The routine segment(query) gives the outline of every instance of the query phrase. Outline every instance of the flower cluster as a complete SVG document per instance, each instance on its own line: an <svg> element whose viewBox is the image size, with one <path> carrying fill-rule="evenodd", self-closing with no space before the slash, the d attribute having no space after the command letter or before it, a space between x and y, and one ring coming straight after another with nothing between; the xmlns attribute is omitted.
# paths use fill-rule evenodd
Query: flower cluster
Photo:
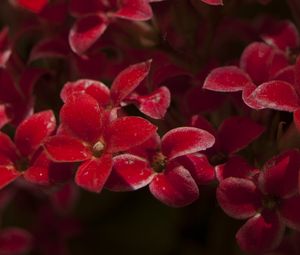
<svg viewBox="0 0 300 255"><path fill-rule="evenodd" d="M247 221L242 223L231 221L234 229L230 233L236 240L233 249L228 242L223 254L299 255L300 207L300 5L298 0L281 1L278 8L276 1L266 0L178 0L3 0L0 4L0 171L0 254L8 255L31 254L70 254L68 240L95 235L85 227L90 216L78 216L79 208L91 206L89 195L98 201L99 197L112 194L146 190L145 197L152 196L164 207L198 209L195 205L207 207L209 221L225 229L229 219L222 220L222 211L231 218ZM206 239L202 254L217 254ZM284 8L284 19L279 19L275 11ZM209 225L202 235L211 236ZM262 5L266 13L260 12Z"/></svg>

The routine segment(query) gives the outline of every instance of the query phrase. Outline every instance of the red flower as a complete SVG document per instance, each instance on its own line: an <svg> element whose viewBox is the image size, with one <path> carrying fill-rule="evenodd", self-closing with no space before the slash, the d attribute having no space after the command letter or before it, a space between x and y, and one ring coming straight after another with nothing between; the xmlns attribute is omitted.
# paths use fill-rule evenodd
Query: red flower
<svg viewBox="0 0 300 255"><path fill-rule="evenodd" d="M122 191L135 190L145 186L150 183L149 187L151 192L157 199L166 204L173 207L181 207L189 204L193 202L198 198L199 192L197 184L202 184L211 181L214 177L213 169L209 164L205 156L200 154L193 154L206 149L212 146L214 142L214 137L206 131L190 127L183 127L174 129L168 132L162 137L161 142L156 135L143 144L129 151L136 155L125 154L115 157L113 161L113 171L107 182L106 187L111 190L116 191Z"/></svg>
<svg viewBox="0 0 300 255"><path fill-rule="evenodd" d="M96 99L99 105L107 109L110 109L119 107L129 103L134 103L140 111L149 116L156 119L163 118L170 103L170 91L165 87L161 87L147 95L140 95L134 92L136 89L147 76L150 70L151 60L150 60L129 66L117 75L113 82L110 91L107 86L100 82L93 80L84 79L66 83L61 92L61 97L64 102L75 93L84 93L89 95Z"/></svg>
<svg viewBox="0 0 300 255"><path fill-rule="evenodd" d="M49 184L49 170L51 163L40 149L43 142L54 130L56 125L54 115L52 111L44 111L33 115L21 123L16 130L14 139L15 143L13 143L9 137L5 133L0 133L0 167L1 171L0 182L0 187L2 188L7 185L21 175L28 181L40 184Z"/></svg>
<svg viewBox="0 0 300 255"><path fill-rule="evenodd" d="M225 212L232 217L239 219L250 219L240 229L236 236L238 242L242 249L248 252L256 253L263 252L276 248L281 241L284 231L285 225L296 230L300 230L300 218L298 213L300 202L300 197L298 191L298 179L300 164L300 152L296 150L291 150L271 159L267 162L257 178L248 179L232 177L222 180L217 190L217 198L220 205Z"/></svg>
<svg viewBox="0 0 300 255"><path fill-rule="evenodd" d="M60 113L61 123L65 134L60 134L49 138L45 144L45 149L52 159L57 162L83 162L79 167L76 174L75 180L78 185L94 192L100 192L111 171L112 161L113 154L127 150L144 142L156 131L156 127L144 119L139 117L123 117L110 119L110 112L106 112L99 104L97 100L89 95L80 93L69 96Z"/></svg>
<svg viewBox="0 0 300 255"><path fill-rule="evenodd" d="M150 19L152 16L152 10L147 0L129 0L113 1L93 0L87 5L85 1L81 0L72 0L70 3L70 10L73 15L79 18L70 30L69 37L69 42L71 47L74 52L80 55L90 48L99 38L103 34L113 17L137 21L142 21Z"/></svg>

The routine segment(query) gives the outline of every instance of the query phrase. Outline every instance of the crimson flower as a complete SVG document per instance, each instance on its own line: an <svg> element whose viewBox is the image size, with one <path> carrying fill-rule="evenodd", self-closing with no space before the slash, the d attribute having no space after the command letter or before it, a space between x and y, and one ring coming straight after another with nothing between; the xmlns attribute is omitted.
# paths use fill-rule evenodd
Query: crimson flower
<svg viewBox="0 0 300 255"><path fill-rule="evenodd" d="M25 120L17 127L14 139L15 143L13 143L9 137L0 131L0 169L1 173L0 180L0 187L2 188L7 185L18 177L23 175L25 179L31 182L44 185L49 183L49 172L52 164L43 151L41 151L41 145L47 136L49 136L54 130L56 126L55 118L52 111L45 111L34 114Z"/></svg>
<svg viewBox="0 0 300 255"><path fill-rule="evenodd" d="M217 198L220 205L227 215L237 219L249 219L239 230L236 235L237 241L241 248L247 252L256 253L265 252L276 248L281 242L284 232L285 226L296 230L300 230L300 218L298 213L300 202L300 197L298 191L298 179L300 164L300 152L297 150L290 150L269 160L264 166L262 170L257 177L249 178L244 178L230 177L221 181L217 191Z"/></svg>
<svg viewBox="0 0 300 255"><path fill-rule="evenodd" d="M211 181L214 177L213 169L209 164L205 156L201 154L194 154L197 152L202 151L212 146L214 142L214 137L206 131L191 127L182 127L173 129L166 133L160 140L158 136L154 136L149 140L143 144L128 151L132 154L124 154L117 156L113 159L113 170L106 184L107 188L114 191L126 191L139 189L149 184L150 191L157 199L166 204L173 207L181 207L189 204L195 201L199 195L197 184L203 184Z"/></svg>
<svg viewBox="0 0 300 255"><path fill-rule="evenodd" d="M141 83L149 73L151 64L151 60L150 60L129 66L117 75L113 82L110 90L106 85L101 82L93 80L85 79L78 80L73 82L69 82L65 84L60 94L63 101L66 102L69 97L76 93L87 94L95 98L100 106L106 109L113 109L131 103L135 104L141 112L155 119L159 119L163 118L170 103L170 91L164 86L160 87L151 93L146 95L140 95L134 91Z"/></svg>
<svg viewBox="0 0 300 255"><path fill-rule="evenodd" d="M110 112L101 107L95 98L85 93L74 94L68 97L66 102L63 106L60 113L61 124L64 131L52 137L49 137L45 143L45 148L49 156L56 162L82 162L77 170L75 180L78 185L91 191L97 192L101 191L111 171L112 163L112 157L117 153L125 151L144 142L156 131L156 127L146 120L140 117L124 117L116 118L116 116L111 119Z"/></svg>
<svg viewBox="0 0 300 255"><path fill-rule="evenodd" d="M79 17L71 29L69 35L69 42L71 47L74 52L80 55L84 53L87 50L97 41L107 28L112 18L119 18L137 21L142 21L151 19L152 15L152 10L148 0L123 0L119 1L91 0L88 5L84 0L72 0L70 3L70 11L73 16Z"/></svg>

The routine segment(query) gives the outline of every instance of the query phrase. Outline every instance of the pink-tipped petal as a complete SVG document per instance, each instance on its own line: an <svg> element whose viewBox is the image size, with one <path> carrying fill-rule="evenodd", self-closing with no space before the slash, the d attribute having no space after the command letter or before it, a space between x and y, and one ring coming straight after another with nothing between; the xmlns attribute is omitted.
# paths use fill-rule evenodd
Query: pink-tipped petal
<svg viewBox="0 0 300 255"><path fill-rule="evenodd" d="M195 181L198 185L203 185L207 184L211 182L215 179L215 172L213 167L209 162L207 158L204 154L196 153L188 155L186 155L178 158L176 161L189 171Z"/></svg>
<svg viewBox="0 0 300 255"><path fill-rule="evenodd" d="M81 164L76 173L75 180L76 184L81 187L89 191L100 193L102 190L111 172L112 168L112 157L110 154L106 154L98 158L94 158L85 162Z"/></svg>
<svg viewBox="0 0 300 255"><path fill-rule="evenodd" d="M241 116L233 116L233 117L226 119L219 128L218 137L220 145L220 149L225 153L230 154L239 151L247 146L256 139L264 132L265 128L259 124L251 120L250 118Z"/></svg>
<svg viewBox="0 0 300 255"><path fill-rule="evenodd" d="M69 43L71 48L76 54L81 55L91 47L100 37L105 31L108 25L108 22L104 16L98 15L92 15L83 17L76 21L76 22L71 29L69 35Z"/></svg>
<svg viewBox="0 0 300 255"><path fill-rule="evenodd" d="M294 194L298 191L298 175L300 167L300 152L297 150L289 150L269 160L264 166L264 171L260 173L259 181L261 188L265 193L273 195L279 197L288 197Z"/></svg>
<svg viewBox="0 0 300 255"><path fill-rule="evenodd" d="M275 81L266 82L262 84L258 87L252 92L251 97L258 102L258 104L264 107L276 110L293 112L299 108L300 103L299 98L295 89L292 85L284 81L274 80Z"/></svg>
<svg viewBox="0 0 300 255"><path fill-rule="evenodd" d="M275 249L280 243L282 239L284 232L284 224L282 224L281 220L277 214L273 212L263 212L262 214L258 214L248 220L239 230L236 235L237 242L243 251L251 253L260 254Z"/></svg>
<svg viewBox="0 0 300 255"><path fill-rule="evenodd" d="M67 101L62 108L60 114L61 121L65 128L67 128L77 137L84 140L89 142L93 142L97 140L100 136L102 131L102 117L104 109L99 106L98 102L94 98L89 95L85 94L73 94L69 96Z"/></svg>
<svg viewBox="0 0 300 255"><path fill-rule="evenodd" d="M67 136L62 135L58 135L56 136L50 137L45 141L44 146L45 149L47 153L53 161L58 162L78 162L83 161L89 159L92 155L91 156L91 151L84 145L82 141L78 140L78 139Z"/></svg>
<svg viewBox="0 0 300 255"><path fill-rule="evenodd" d="M147 0L122 0L121 3L121 7L117 12L113 13L113 16L120 18L131 20L142 21L151 19L153 14L152 15L152 10L150 5Z"/></svg>
<svg viewBox="0 0 300 255"><path fill-rule="evenodd" d="M18 127L16 131L15 137L15 141L16 145L23 156L27 156L35 152L39 148L46 137L47 137L55 130L56 124L54 113L50 109L49 111L45 111L37 113L31 116L27 119L22 122Z"/></svg>
<svg viewBox="0 0 300 255"><path fill-rule="evenodd" d="M207 131L196 128L190 127L179 127L181 128L176 128L166 133L162 138L162 153L167 156L169 160L181 156L194 153L200 151L204 150L213 146L215 140L214 136L207 132Z"/></svg>
<svg viewBox="0 0 300 255"><path fill-rule="evenodd" d="M255 84L259 84L268 80L269 76L269 71L271 63L273 56L273 48L270 46L266 44L257 42L254 42L245 48L241 57L240 61L240 65L243 70L250 75Z"/></svg>
<svg viewBox="0 0 300 255"><path fill-rule="evenodd" d="M255 172L254 168L250 166L246 160L240 156L235 155L231 157L230 157L228 161L226 163L219 165L218 164L215 168L216 176L219 181L221 181L229 177L247 178L251 176L251 174Z"/></svg>
<svg viewBox="0 0 300 255"><path fill-rule="evenodd" d="M226 214L227 214L231 217L238 219L245 219L254 216L258 211L261 205L260 202L260 194L255 184L250 180L240 178L230 177L220 182L220 184L217 190L217 199L219 204Z"/></svg>
<svg viewBox="0 0 300 255"><path fill-rule="evenodd" d="M148 121L140 117L121 117L112 122L107 129L105 136L107 144L107 150L112 153L121 151L125 151L142 143L149 139L156 131L157 127L152 124Z"/></svg>
<svg viewBox="0 0 300 255"><path fill-rule="evenodd" d="M300 216L299 212L300 208L300 197L298 194L290 198L281 200L280 207L279 205L279 210L280 214L287 226L297 231L300 231Z"/></svg>
<svg viewBox="0 0 300 255"><path fill-rule="evenodd" d="M270 31L268 31L264 34L262 35L262 39L267 43L272 46L274 46L284 51L295 48L299 46L299 35L298 31L296 27L292 22L288 21L283 21L276 25L275 25L274 29Z"/></svg>
<svg viewBox="0 0 300 255"><path fill-rule="evenodd" d="M229 66L225 67L220 67L213 70L207 77L204 82L203 88L206 89L214 91L225 92L234 92L243 90L246 85L250 82L251 82L251 78L244 71L239 68L235 66Z"/></svg>
<svg viewBox="0 0 300 255"><path fill-rule="evenodd" d="M203 2L210 5L215 5L215 6L219 5L223 5L223 0L200 0Z"/></svg>
<svg viewBox="0 0 300 255"><path fill-rule="evenodd" d="M0 254L7 255L16 255L28 253L32 247L33 243L33 238L29 232L20 228L10 227L11 228L6 228L1 230L0 235Z"/></svg>
<svg viewBox="0 0 300 255"><path fill-rule="evenodd" d="M138 107L141 112L150 117L154 119L162 119L165 115L168 108L170 104L171 98L170 92L167 87L164 87L164 86L159 88L152 93L146 96L142 96L138 98L139 103Z"/></svg>
<svg viewBox="0 0 300 255"><path fill-rule="evenodd" d="M251 83L249 83L244 89L242 92L242 99L247 106L253 109L258 110L263 109L264 107L260 105L258 101L257 101L255 97L252 97L252 94L256 88L257 88L255 84Z"/></svg>
<svg viewBox="0 0 300 255"><path fill-rule="evenodd" d="M157 174L154 178L149 187L152 194L159 200L163 203L169 206L174 207L181 207L186 206L192 203L197 199L199 195L199 191L197 185L188 171L184 167L181 166L168 170L161 174Z"/></svg>
<svg viewBox="0 0 300 255"><path fill-rule="evenodd" d="M153 61L149 60L147 61L132 65L128 67L120 73L118 75L113 82L112 86L111 87L111 97L114 104L117 105L135 89L145 78L148 74L150 70L151 62Z"/></svg>
<svg viewBox="0 0 300 255"><path fill-rule="evenodd" d="M17 5L23 8L32 12L37 13L41 12L44 7L48 4L48 0L15 0Z"/></svg>
<svg viewBox="0 0 300 255"><path fill-rule="evenodd" d="M149 184L153 178L153 172L149 165L149 164L146 160L136 156L129 154L123 154L113 158L113 168L111 174L108 179L105 185L106 188L113 191L130 191L139 189Z"/></svg>
<svg viewBox="0 0 300 255"><path fill-rule="evenodd" d="M95 99L96 99L98 103L100 106L104 106L108 104L110 99L110 93L109 89L106 85L101 82L93 80L85 79L81 79L73 82L67 82L64 86L60 94L61 99L66 103L68 98L74 94L75 93L85 93L91 96Z"/></svg>

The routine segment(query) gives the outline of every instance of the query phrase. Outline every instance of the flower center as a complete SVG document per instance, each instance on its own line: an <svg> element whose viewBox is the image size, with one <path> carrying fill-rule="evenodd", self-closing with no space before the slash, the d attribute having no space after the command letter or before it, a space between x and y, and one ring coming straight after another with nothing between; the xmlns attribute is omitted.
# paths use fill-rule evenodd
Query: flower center
<svg viewBox="0 0 300 255"><path fill-rule="evenodd" d="M28 159L24 157L25 158L22 158L18 159L15 163L16 170L20 172L23 172L28 169L29 164L29 160Z"/></svg>
<svg viewBox="0 0 300 255"><path fill-rule="evenodd" d="M92 147L93 156L98 158L101 157L102 154L104 150L105 146L103 142L99 141L98 142L94 144L93 149Z"/></svg>
<svg viewBox="0 0 300 255"><path fill-rule="evenodd" d="M167 161L166 157L160 152L158 152L153 156L152 160L152 164L151 165L155 172L159 173L163 171L165 169Z"/></svg>
<svg viewBox="0 0 300 255"><path fill-rule="evenodd" d="M262 203L264 208L271 210L273 210L277 208L279 203L279 201L276 197L272 196L268 196L264 198L263 197Z"/></svg>

